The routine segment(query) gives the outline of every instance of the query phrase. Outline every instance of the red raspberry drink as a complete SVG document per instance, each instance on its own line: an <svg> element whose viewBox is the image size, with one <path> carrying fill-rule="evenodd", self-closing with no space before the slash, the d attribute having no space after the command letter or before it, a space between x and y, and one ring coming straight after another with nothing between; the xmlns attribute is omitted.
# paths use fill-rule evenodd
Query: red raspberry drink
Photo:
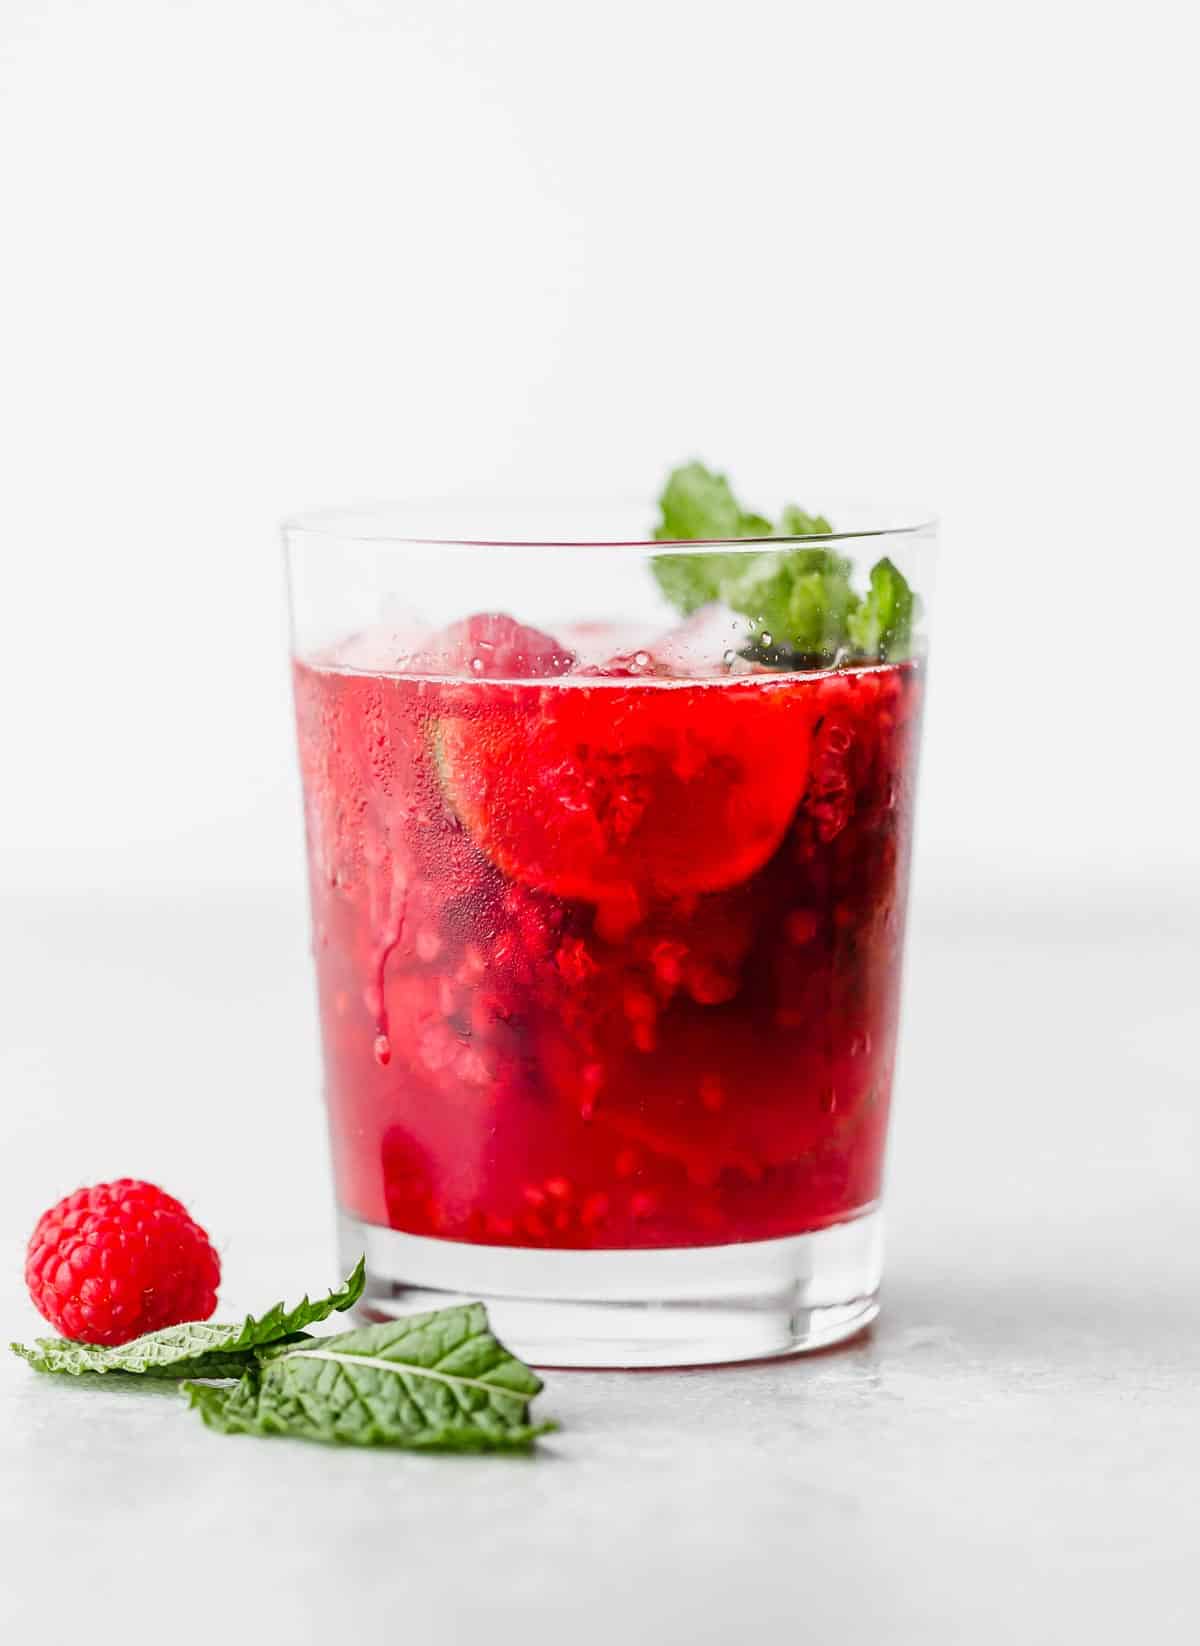
<svg viewBox="0 0 1200 1646"><path fill-rule="evenodd" d="M446 1293L482 1296L517 1349L545 1362L630 1364L732 1358L831 1340L874 1312L874 1288L824 1303L796 1258L821 1230L828 1248L874 1242L894 1060L923 669L917 659L783 672L739 659L697 679L643 649L590 666L571 645L500 615L458 623L387 666L362 640L297 659L295 678L330 1135L347 1247L367 1248L376 1305L386 1312L443 1301ZM734 1312L764 1289L843 1313L780 1335L713 1334L691 1316L753 1248L755 1273L733 1280Z"/></svg>

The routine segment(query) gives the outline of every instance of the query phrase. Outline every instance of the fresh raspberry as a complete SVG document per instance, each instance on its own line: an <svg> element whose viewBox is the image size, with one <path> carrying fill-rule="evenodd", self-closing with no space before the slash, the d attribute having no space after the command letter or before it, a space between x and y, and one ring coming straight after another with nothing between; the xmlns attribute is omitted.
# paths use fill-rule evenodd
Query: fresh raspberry
<svg viewBox="0 0 1200 1646"><path fill-rule="evenodd" d="M518 623L511 616L501 613L480 613L454 623L430 639L429 650L409 660L408 669L429 669L470 678L541 678L558 676L570 671L576 656L546 633Z"/></svg>
<svg viewBox="0 0 1200 1646"><path fill-rule="evenodd" d="M27 1249L25 1278L34 1306L61 1334L70 1339L104 1345L121 1345L144 1333L181 1322L207 1319L214 1310L220 1275L219 1259L207 1236L179 1202L152 1184L126 1178L77 1190L41 1215Z"/></svg>

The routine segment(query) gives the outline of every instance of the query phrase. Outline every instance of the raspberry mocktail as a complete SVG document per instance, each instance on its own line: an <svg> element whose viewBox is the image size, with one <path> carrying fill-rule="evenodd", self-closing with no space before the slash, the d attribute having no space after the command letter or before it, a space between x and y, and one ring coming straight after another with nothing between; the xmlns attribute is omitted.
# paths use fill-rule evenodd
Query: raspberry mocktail
<svg viewBox="0 0 1200 1646"><path fill-rule="evenodd" d="M900 973L924 675L923 607L907 576L928 577L929 526L837 536L827 519L787 507L777 524L742 509L722 477L692 463L670 477L655 541L491 541L402 535L371 513L318 518L290 528L296 693L328 1111L345 1256L366 1252L370 1306L388 1314L454 1294L484 1299L509 1342L543 1364L673 1364L776 1353L838 1340L874 1316L880 1264L878 1207L897 1040Z"/></svg>

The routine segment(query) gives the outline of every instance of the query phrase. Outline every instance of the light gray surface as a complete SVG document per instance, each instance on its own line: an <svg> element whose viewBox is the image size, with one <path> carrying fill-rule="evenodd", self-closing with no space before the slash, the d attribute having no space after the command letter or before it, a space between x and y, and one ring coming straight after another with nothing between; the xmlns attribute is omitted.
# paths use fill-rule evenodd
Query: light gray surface
<svg viewBox="0 0 1200 1646"><path fill-rule="evenodd" d="M41 1643L157 1636L185 1646L213 1637L307 1640L336 1627L347 1639L734 1642L781 1630L783 1639L930 1643L1193 1640L1200 1622L1194 1570L1200 1537L1200 1249L1195 910L1169 900L1138 910L1023 916L926 910L915 928L890 1198L891 1238L883 1319L870 1340L808 1360L696 1373L552 1374L543 1403L565 1426L535 1461L416 1458L214 1437L168 1393L97 1389L39 1378L10 1356L0 1366L0 1640L19 1625ZM38 1211L76 1183L127 1172L154 1177L187 1200L223 1246L228 1312L330 1281L332 1242L301 911L266 903L105 904L8 904L1 913L0 1299L6 1338L39 1330L18 1279L23 1242Z"/></svg>

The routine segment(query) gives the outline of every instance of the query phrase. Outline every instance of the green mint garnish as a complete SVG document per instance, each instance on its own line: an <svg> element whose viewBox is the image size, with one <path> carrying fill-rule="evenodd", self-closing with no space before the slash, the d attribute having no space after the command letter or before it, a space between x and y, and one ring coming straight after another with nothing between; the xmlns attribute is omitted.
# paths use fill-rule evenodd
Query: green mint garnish
<svg viewBox="0 0 1200 1646"><path fill-rule="evenodd" d="M654 534L657 540L721 540L773 535L769 520L741 509L725 476L709 470L701 463L693 461L674 470L669 477L659 500L662 519Z"/></svg>
<svg viewBox="0 0 1200 1646"><path fill-rule="evenodd" d="M905 657L909 649L916 602L913 593L906 580L890 560L885 557L876 563L870 573L870 588L866 597L849 617L847 627L851 643L861 655L895 659Z"/></svg>
<svg viewBox="0 0 1200 1646"><path fill-rule="evenodd" d="M745 654L757 661L786 667L825 666L840 660L900 660L909 654L916 601L905 579L889 559L881 559L870 573L870 590L864 599L851 585L852 562L831 547L767 549L754 553L661 554L651 562L662 592L684 615L717 601L749 620ZM694 461L673 471L659 499L661 518L653 534L657 541L699 541L772 536L797 537L829 535L833 529L828 519L787 504L777 527L764 517L742 509L725 477Z"/></svg>
<svg viewBox="0 0 1200 1646"><path fill-rule="evenodd" d="M814 548L767 552L738 559L741 563L735 576L721 578L716 597L749 620L753 654L765 661L781 661L792 655L823 660L835 658L845 647L847 621L857 608L858 598L850 584L851 562L829 549Z"/></svg>
<svg viewBox="0 0 1200 1646"><path fill-rule="evenodd" d="M222 1433L290 1437L330 1443L448 1451L521 1451L556 1425L530 1423L529 1402L542 1388L541 1380L492 1335L483 1305L473 1303L265 1351L234 1388L189 1382L184 1389L208 1426Z"/></svg>
<svg viewBox="0 0 1200 1646"><path fill-rule="evenodd" d="M778 530L773 535L793 537L831 534L833 528L829 520L822 515L812 515L794 505L785 505Z"/></svg>
<svg viewBox="0 0 1200 1646"><path fill-rule="evenodd" d="M301 1337L305 1328L352 1307L361 1295L365 1282L365 1262L361 1259L342 1287L315 1303L306 1297L289 1311L281 1301L260 1317L248 1316L239 1325L196 1321L162 1329L112 1348L53 1338L37 1339L31 1347L13 1342L11 1349L41 1373L74 1375L116 1372L164 1378L240 1376L261 1348Z"/></svg>

